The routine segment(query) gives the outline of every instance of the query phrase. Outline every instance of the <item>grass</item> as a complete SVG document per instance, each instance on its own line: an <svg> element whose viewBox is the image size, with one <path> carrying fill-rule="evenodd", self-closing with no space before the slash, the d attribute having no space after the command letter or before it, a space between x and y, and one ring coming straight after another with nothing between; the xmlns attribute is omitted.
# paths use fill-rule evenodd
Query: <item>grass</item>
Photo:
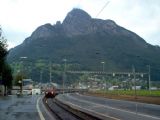
<svg viewBox="0 0 160 120"><path fill-rule="evenodd" d="M105 91L99 90L101 91L96 91L96 93L102 93L100 94L104 93L102 94L106 93L104 94L115 95L129 95L134 96L135 95L135 91L133 90L119 90L107 91L109 90ZM145 90L137 90L136 92L137 96L149 96L156 97L160 97L160 90L151 90L153 91Z"/></svg>

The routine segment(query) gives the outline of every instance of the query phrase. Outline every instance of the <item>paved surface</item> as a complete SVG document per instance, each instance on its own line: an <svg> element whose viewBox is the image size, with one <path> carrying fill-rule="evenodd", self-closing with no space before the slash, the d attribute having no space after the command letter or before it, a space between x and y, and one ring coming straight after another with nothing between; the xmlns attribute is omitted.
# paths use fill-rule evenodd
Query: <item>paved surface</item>
<svg viewBox="0 0 160 120"><path fill-rule="evenodd" d="M80 106L81 108L90 110L92 112L98 113L104 116L109 116L116 120L120 119L127 120L160 120L160 105L146 104L136 102L132 102L120 100L115 100L111 99L101 98L91 96L87 96L79 94L64 94L66 95L60 95L56 97L61 100L62 100L67 103L73 105Z"/></svg>
<svg viewBox="0 0 160 120"><path fill-rule="evenodd" d="M10 96L6 97L0 98L0 120L38 120L40 119L36 108L37 96L36 97L28 96L21 97L13 96Z"/></svg>
<svg viewBox="0 0 160 120"><path fill-rule="evenodd" d="M53 116L51 116L45 108L42 102L42 96L27 96L19 97L12 95L14 96L0 97L0 120L54 120Z"/></svg>

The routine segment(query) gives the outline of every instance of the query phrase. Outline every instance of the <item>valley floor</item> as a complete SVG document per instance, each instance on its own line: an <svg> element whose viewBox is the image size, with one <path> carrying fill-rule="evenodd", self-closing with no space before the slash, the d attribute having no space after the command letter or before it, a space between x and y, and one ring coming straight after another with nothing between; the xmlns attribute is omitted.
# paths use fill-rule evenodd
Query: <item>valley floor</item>
<svg viewBox="0 0 160 120"><path fill-rule="evenodd" d="M96 93L98 92L90 92L86 94L89 95L101 97L104 97L112 99L117 99L124 100L135 101L144 103L155 104L160 105L160 97L159 96L157 97L153 96L155 97L151 96L139 96L129 95L125 95L111 94L98 93L100 92Z"/></svg>

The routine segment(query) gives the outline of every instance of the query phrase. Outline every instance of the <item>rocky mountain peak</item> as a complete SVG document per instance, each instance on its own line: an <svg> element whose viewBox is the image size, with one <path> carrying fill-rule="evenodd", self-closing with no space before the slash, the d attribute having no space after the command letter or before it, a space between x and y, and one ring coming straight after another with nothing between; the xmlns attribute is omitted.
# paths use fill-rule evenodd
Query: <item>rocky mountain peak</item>
<svg viewBox="0 0 160 120"><path fill-rule="evenodd" d="M43 37L47 37L52 35L53 27L51 24L48 23L39 27L33 32L31 36L33 40L34 39L35 39Z"/></svg>
<svg viewBox="0 0 160 120"><path fill-rule="evenodd" d="M64 29L67 35L71 35L69 36L82 34L86 34L89 32L87 32L91 23L91 16L87 13L84 11L80 9L73 9L72 11L68 13L62 24L63 24Z"/></svg>
<svg viewBox="0 0 160 120"><path fill-rule="evenodd" d="M74 8L73 10L69 12L63 22L63 24L71 24L78 21L83 21L81 22L89 21L91 18L91 16L86 12L80 9L78 9Z"/></svg>

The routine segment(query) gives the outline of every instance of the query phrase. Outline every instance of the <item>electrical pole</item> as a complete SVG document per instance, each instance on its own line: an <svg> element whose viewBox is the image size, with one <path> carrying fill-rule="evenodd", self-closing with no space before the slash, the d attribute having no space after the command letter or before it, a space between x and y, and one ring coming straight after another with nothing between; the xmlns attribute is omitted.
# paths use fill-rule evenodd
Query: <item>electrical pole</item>
<svg viewBox="0 0 160 120"><path fill-rule="evenodd" d="M50 79L49 80L51 84L52 78L52 70L51 72L52 68L51 67L52 63L50 61L49 65L50 75Z"/></svg>
<svg viewBox="0 0 160 120"><path fill-rule="evenodd" d="M102 63L102 71L104 74L104 68L105 62L104 61L100 62ZM106 80L105 83L105 88L104 95L105 97L106 88L107 90ZM102 78L103 82L104 80L104 75Z"/></svg>
<svg viewBox="0 0 160 120"><path fill-rule="evenodd" d="M135 68L133 64L132 69L134 80L134 87L135 95L135 99L137 99L137 95L136 84L136 78L135 80L136 77L135 72Z"/></svg>
<svg viewBox="0 0 160 120"><path fill-rule="evenodd" d="M150 78L151 80L150 73L150 65L148 65L148 90L150 90Z"/></svg>
<svg viewBox="0 0 160 120"><path fill-rule="evenodd" d="M102 64L102 70L104 73L104 66L105 62L101 62Z"/></svg>
<svg viewBox="0 0 160 120"><path fill-rule="evenodd" d="M41 68L40 75L40 85L42 82L42 76L43 72Z"/></svg>
<svg viewBox="0 0 160 120"><path fill-rule="evenodd" d="M64 65L63 78L63 82L62 80L63 84L62 82L63 86L63 95L64 93L64 89L66 78L66 63L67 59L63 59L64 63L65 61Z"/></svg>
<svg viewBox="0 0 160 120"><path fill-rule="evenodd" d="M22 80L18 82L21 84L20 89L21 94L22 96L23 89L23 85L24 73L24 60L28 58L25 56L21 57L20 56L21 62L21 68Z"/></svg>

